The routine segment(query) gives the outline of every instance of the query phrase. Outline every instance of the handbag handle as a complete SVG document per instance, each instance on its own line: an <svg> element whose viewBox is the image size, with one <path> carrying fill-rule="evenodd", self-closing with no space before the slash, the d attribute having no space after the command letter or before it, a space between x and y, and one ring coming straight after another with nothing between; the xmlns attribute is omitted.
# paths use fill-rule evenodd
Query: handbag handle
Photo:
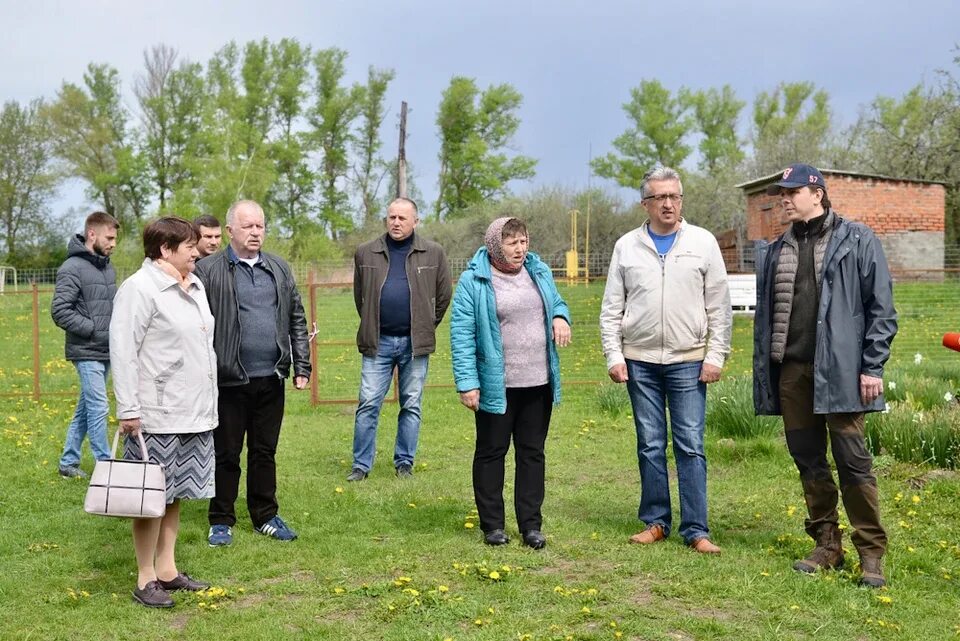
<svg viewBox="0 0 960 641"><path fill-rule="evenodd" d="M149 463L149 461L146 444L142 435L142 427L136 434L140 447L142 461L145 463ZM113 440L111 451L111 458L116 460L116 453L119 441L121 430L118 428Z"/></svg>

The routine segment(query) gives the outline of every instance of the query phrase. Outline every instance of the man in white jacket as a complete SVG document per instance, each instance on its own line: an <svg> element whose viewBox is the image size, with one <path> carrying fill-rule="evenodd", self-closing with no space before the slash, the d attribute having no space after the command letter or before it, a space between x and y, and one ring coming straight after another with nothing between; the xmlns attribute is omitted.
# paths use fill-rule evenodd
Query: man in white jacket
<svg viewBox="0 0 960 641"><path fill-rule="evenodd" d="M627 383L637 433L641 494L638 516L646 528L629 539L631 543L648 544L663 540L670 532L672 519L666 457L667 437L666 410L669 406L680 499L680 533L685 543L698 552L716 555L721 549L711 542L707 525L706 462L704 444L706 384L718 381L730 347L732 316L726 271L717 240L708 230L685 223L681 215L683 195L679 173L659 165L645 176L641 186L642 204L650 216L647 222L619 239L613 251L600 314L601 338L610 378L617 383Z"/></svg>

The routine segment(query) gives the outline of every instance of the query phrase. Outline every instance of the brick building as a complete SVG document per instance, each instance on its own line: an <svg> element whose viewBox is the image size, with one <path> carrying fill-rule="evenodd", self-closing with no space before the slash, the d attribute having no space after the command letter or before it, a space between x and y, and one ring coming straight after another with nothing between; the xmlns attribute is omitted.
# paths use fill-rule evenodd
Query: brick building
<svg viewBox="0 0 960 641"><path fill-rule="evenodd" d="M832 207L845 218L865 223L873 229L883 244L892 271L917 270L940 270L944 268L945 189L943 183L903 179L838 170L822 169ZM744 190L746 198L747 241L773 240L785 230L789 223L781 211L777 197L766 195L766 187L780 179L781 172L736 185Z"/></svg>

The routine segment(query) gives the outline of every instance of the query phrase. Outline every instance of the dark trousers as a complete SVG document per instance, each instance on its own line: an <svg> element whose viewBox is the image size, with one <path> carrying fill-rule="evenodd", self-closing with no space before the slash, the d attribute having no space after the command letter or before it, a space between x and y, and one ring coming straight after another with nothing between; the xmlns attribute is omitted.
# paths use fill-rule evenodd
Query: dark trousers
<svg viewBox="0 0 960 641"><path fill-rule="evenodd" d="M544 447L552 411L552 392L549 385L530 388L507 388L506 393L506 413L502 415L479 411L475 414L477 438L473 467L473 484L481 527L484 532L504 528L505 522L503 494L505 458L513 436L516 471L514 494L515 510L520 532L542 528L541 507L544 499L545 463Z"/></svg>
<svg viewBox="0 0 960 641"><path fill-rule="evenodd" d="M208 518L210 525L221 524L232 526L236 523L234 504L237 497L241 472L240 459L246 434L247 454L247 476L246 491L248 511L254 526L259 527L277 515L275 456L284 409L284 380L275 376L251 379L247 385L219 387L219 426L214 432L216 463L215 479L216 495L209 503Z"/></svg>
<svg viewBox="0 0 960 641"><path fill-rule="evenodd" d="M808 514L805 525L807 533L816 540L822 525L828 523L836 525L838 521L838 491L827 457L828 438L838 473L843 503L853 531L851 538L861 555L880 557L886 550L887 536L880 522L877 485L872 469L872 457L866 447L864 413L852 413L818 415L813 413L814 401L813 364L786 361L781 367L780 396L787 444L801 477Z"/></svg>

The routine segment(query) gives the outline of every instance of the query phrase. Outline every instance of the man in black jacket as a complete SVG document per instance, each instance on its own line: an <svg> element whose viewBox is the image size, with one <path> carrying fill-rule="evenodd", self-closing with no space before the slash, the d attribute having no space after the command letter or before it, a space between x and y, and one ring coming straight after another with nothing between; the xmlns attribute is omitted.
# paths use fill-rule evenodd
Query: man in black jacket
<svg viewBox="0 0 960 641"><path fill-rule="evenodd" d="M79 467L82 442L87 435L94 457L99 460L110 458L105 424L109 410L106 385L110 357L108 335L116 284L116 273L108 258L116 245L119 222L112 216L103 212L95 212L86 217L84 234L72 237L68 246L68 257L58 270L51 310L53 321L66 332L65 343L65 358L73 363L80 378L80 393L74 416L67 430L64 449L58 467L60 475L66 478L87 476Z"/></svg>
<svg viewBox="0 0 960 641"><path fill-rule="evenodd" d="M783 415L787 445L801 476L808 515L804 526L817 545L807 557L793 564L795 570L808 573L843 566L842 533L838 524L838 491L826 454L828 435L840 482L840 492L853 531L851 537L860 557L863 585L878 587L885 585L881 562L888 541L879 516L877 484L864 436L865 412L883 410L883 371L897 327L890 276L881 243L867 226L843 219L831 209L822 173L812 166L797 163L787 168L767 193L778 195L783 212L792 224L769 248L762 249L757 261L759 295L754 324L754 398L757 415Z"/></svg>
<svg viewBox="0 0 960 641"><path fill-rule="evenodd" d="M232 543L232 527L236 521L234 508L241 473L240 456L246 435L247 449L247 505L255 530L283 542L293 540L297 535L278 514L275 455L284 409L284 381L293 366L294 386L298 391L306 388L311 372L307 326L303 306L289 265L282 258L260 251L266 230L263 209L255 201L243 200L233 204L227 214L225 227L231 241L226 248L198 262L195 273L203 282L215 321L214 346L218 362L219 424L214 433L216 456L216 496L209 504L208 518L211 526L207 541L213 547Z"/></svg>

